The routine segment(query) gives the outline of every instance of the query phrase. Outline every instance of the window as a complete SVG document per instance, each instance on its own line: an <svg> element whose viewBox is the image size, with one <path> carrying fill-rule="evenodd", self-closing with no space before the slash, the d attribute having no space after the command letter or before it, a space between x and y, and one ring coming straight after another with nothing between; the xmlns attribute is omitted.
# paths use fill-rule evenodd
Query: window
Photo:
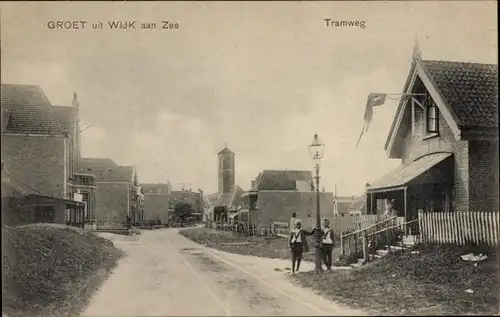
<svg viewBox="0 0 500 317"><path fill-rule="evenodd" d="M136 191L132 191L131 196L132 201L136 201L137 199L137 195Z"/></svg>
<svg viewBox="0 0 500 317"><path fill-rule="evenodd" d="M435 103L430 95L427 92L424 100L417 100L416 98L412 98L412 135L418 137L423 137L430 134L435 134L439 132L439 111Z"/></svg>
<svg viewBox="0 0 500 317"><path fill-rule="evenodd" d="M82 195L82 199L84 202L88 202L89 200L89 193L87 192L83 192L81 193Z"/></svg>
<svg viewBox="0 0 500 317"><path fill-rule="evenodd" d="M426 102L427 112L426 119L426 123L427 133L438 133L438 127L439 129L438 122L439 117L438 113L438 109L435 103L429 94L427 94Z"/></svg>

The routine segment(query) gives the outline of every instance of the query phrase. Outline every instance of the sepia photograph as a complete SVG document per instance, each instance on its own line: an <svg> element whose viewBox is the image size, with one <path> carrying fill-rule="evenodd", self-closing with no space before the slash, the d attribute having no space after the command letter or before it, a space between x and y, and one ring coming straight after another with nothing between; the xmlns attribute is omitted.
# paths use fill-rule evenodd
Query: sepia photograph
<svg viewBox="0 0 500 317"><path fill-rule="evenodd" d="M500 248L497 1L289 1L4 1L0 2L1 100L2 317L249 316L333 316L500 315Z"/></svg>

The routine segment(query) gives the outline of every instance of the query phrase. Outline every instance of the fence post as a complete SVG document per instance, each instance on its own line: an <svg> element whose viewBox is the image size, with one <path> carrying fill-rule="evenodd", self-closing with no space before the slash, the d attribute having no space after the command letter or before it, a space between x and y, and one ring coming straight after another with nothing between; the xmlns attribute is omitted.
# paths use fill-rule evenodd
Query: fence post
<svg viewBox="0 0 500 317"><path fill-rule="evenodd" d="M341 256L344 256L344 239L343 234L344 234L341 230L340 241L340 252Z"/></svg>
<svg viewBox="0 0 500 317"><path fill-rule="evenodd" d="M366 230L364 231L363 232L363 247L362 245L363 251L363 263L365 263L369 261L368 251L367 247L368 248L367 234Z"/></svg>

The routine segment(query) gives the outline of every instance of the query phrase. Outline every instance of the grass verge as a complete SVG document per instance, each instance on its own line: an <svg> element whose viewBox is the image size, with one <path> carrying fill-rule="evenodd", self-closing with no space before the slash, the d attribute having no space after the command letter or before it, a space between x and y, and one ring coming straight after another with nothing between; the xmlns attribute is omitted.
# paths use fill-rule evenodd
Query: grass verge
<svg viewBox="0 0 500 317"><path fill-rule="evenodd" d="M180 234L197 243L202 244L208 247L231 253L243 255L247 255L270 258L286 259L290 259L290 251L288 245L288 241L286 238L269 236L267 237L260 236L250 237L238 233L222 231L208 228L193 228L191 229L180 230ZM310 252L303 254L303 260L314 261L314 253L312 249ZM311 245L311 238L308 243Z"/></svg>
<svg viewBox="0 0 500 317"><path fill-rule="evenodd" d="M93 292L98 288L107 274L114 266L123 253L115 247L111 241L97 236L85 230L54 225L39 224L17 227L2 227L2 255L3 265L2 298L2 311L9 316L71 316L78 315L85 306Z"/></svg>
<svg viewBox="0 0 500 317"><path fill-rule="evenodd" d="M346 271L337 271L319 275L309 272L300 273L294 276L301 285L312 288L327 298L360 308L376 315L426 315L477 314L498 314L500 293L498 285L499 275L499 268L498 255L496 250L481 250L471 247L440 246L421 247L418 255L405 254L401 255L390 255L360 268ZM476 253L485 253L489 256L486 261L478 263L477 267L471 262L464 261L459 257L472 251ZM471 294L465 291L469 289L474 290Z"/></svg>

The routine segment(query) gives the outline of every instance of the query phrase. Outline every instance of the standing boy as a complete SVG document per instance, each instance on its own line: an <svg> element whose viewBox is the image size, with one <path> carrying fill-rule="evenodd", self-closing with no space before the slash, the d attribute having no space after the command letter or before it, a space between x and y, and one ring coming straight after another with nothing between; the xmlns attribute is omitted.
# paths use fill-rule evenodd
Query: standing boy
<svg viewBox="0 0 500 317"><path fill-rule="evenodd" d="M329 225L329 221L326 217L323 220L323 234L321 248L322 253L323 257L323 262L324 262L326 266L328 271L331 271L332 263L332 255L334 244L334 238L333 231L330 227Z"/></svg>

